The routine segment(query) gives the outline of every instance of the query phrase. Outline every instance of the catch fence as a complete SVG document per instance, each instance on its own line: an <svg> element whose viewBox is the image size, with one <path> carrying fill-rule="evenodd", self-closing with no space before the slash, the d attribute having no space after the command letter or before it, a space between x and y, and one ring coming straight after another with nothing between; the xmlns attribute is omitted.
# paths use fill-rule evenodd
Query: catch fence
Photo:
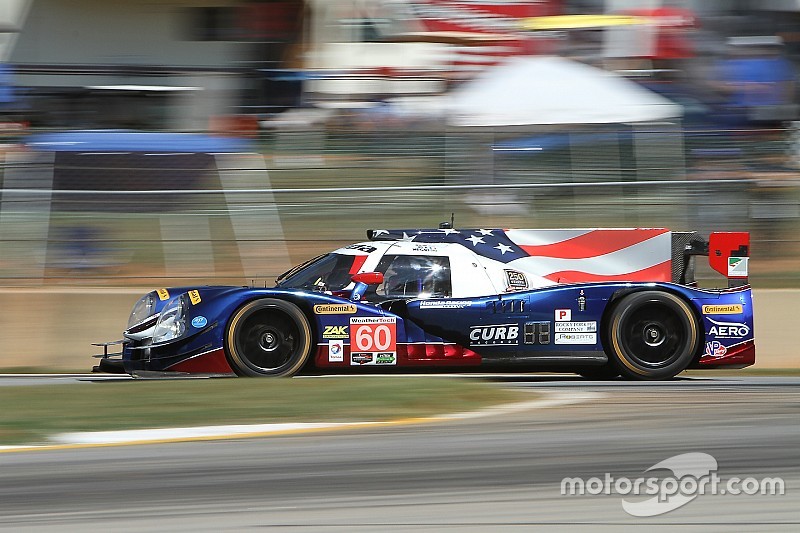
<svg viewBox="0 0 800 533"><path fill-rule="evenodd" d="M754 278L779 287L800 283L800 184L794 162L793 130L725 131L690 131L669 125L538 131L456 131L404 124L352 122L331 127L267 132L252 141L250 152L235 154L152 153L9 150L4 154L0 189L0 286L84 285L89 286L161 286L191 283L270 283L289 266L339 246L364 239L366 229L433 227L454 217L456 227L666 227L677 230L751 231Z"/></svg>

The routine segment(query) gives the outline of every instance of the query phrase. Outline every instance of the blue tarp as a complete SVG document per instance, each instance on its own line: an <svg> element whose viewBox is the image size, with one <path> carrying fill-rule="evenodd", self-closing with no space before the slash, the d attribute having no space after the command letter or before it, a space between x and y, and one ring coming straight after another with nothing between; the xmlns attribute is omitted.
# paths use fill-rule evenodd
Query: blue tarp
<svg viewBox="0 0 800 533"><path fill-rule="evenodd" d="M252 151L249 142L241 139L186 133L144 132L129 130L78 130L74 131L35 134L28 137L25 142L26 146L32 149L41 151L72 152L119 152L182 153L232 153Z"/></svg>

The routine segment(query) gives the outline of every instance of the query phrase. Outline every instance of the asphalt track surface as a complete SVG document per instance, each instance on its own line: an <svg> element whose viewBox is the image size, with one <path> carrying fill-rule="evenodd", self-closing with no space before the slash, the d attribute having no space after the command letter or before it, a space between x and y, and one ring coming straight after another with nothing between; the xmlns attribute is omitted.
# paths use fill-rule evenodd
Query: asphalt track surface
<svg viewBox="0 0 800 533"><path fill-rule="evenodd" d="M455 421L263 438L0 453L0 529L34 531L223 531L268 528L284 531L527 531L537 527L551 531L596 530L765 531L800 531L800 378L697 378L658 383L590 382L566 376L520 376L495 378L503 384L553 395L574 392L585 399L577 403ZM674 456L687 453L707 453L717 461L720 479L779 477L785 483L785 495L699 494L677 509L651 517L635 517L624 511L622 502L648 499L617 494L561 495L561 483L564 477L634 479L656 475L647 468Z"/></svg>

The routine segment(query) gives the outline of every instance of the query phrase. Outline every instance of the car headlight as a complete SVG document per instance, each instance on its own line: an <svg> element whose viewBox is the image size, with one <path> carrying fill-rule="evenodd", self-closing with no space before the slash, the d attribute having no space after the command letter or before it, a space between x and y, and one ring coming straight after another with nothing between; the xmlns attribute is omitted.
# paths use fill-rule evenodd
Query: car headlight
<svg viewBox="0 0 800 533"><path fill-rule="evenodd" d="M162 310L153 333L153 342L155 344L169 341L181 337L186 330L185 317L185 311L187 307L185 293L170 300Z"/></svg>
<svg viewBox="0 0 800 533"><path fill-rule="evenodd" d="M156 292L150 292L139 299L133 308L128 321L127 330L143 322L147 319L155 314L156 304Z"/></svg>

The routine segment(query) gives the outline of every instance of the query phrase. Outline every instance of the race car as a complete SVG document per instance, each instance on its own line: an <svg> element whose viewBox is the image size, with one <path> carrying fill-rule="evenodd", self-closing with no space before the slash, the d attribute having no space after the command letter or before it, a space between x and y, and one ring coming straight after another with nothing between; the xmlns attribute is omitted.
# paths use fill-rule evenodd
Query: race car
<svg viewBox="0 0 800 533"><path fill-rule="evenodd" d="M498 369L571 371L594 378L669 379L688 368L744 367L755 363L752 293L748 283L749 233L712 233L706 240L695 232L676 232L661 228L584 229L455 229L445 223L434 229L368 230L366 240L314 258L279 276L273 288L225 286L197 286L159 289L146 294L134 305L123 340L100 344L105 352L95 370L126 372L136 377L193 374L244 376L291 376L299 372L357 372L420 369ZM727 278L727 288L700 288L694 278L695 259L707 255L710 268ZM108 354L110 345L122 344L120 353Z"/></svg>

